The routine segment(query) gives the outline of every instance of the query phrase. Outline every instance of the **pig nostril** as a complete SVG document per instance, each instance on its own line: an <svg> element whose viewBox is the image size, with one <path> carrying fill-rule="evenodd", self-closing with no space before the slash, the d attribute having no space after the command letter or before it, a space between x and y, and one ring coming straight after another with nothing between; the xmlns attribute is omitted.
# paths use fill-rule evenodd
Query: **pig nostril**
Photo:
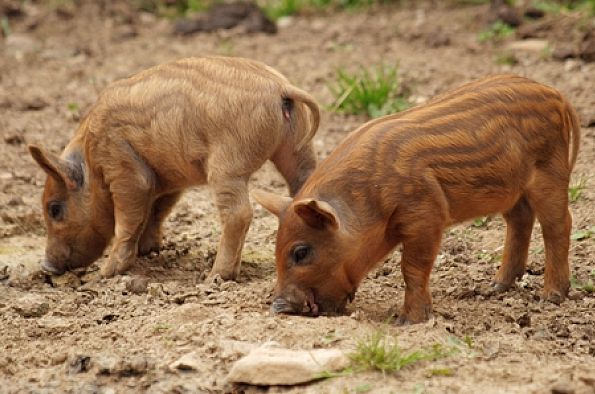
<svg viewBox="0 0 595 394"><path fill-rule="evenodd" d="M48 260L45 259L41 261L41 266L42 270L48 273L55 275L61 275L65 272L63 271L65 270L54 267Z"/></svg>
<svg viewBox="0 0 595 394"><path fill-rule="evenodd" d="M271 312L275 314L282 313L293 313L295 312L293 307L286 299L282 298L279 297L274 300L271 306Z"/></svg>

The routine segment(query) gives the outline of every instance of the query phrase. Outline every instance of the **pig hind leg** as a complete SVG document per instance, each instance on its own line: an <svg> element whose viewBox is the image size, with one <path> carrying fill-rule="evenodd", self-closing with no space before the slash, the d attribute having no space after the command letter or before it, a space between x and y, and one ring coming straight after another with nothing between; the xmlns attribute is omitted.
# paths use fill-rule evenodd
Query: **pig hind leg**
<svg viewBox="0 0 595 394"><path fill-rule="evenodd" d="M534 210L542 228L545 248L545 269L543 294L545 299L557 303L561 302L567 294L570 284L569 280L570 272L568 258L572 220L568 207L568 195L569 171L563 166L551 166L538 169L528 191L528 200Z"/></svg>
<svg viewBox="0 0 595 394"><path fill-rule="evenodd" d="M173 193L160 196L153 205L147 224L140 239L138 247L138 255L146 255L153 251L158 251L161 245L162 231L162 226L163 222L179 199L181 194L182 193Z"/></svg>
<svg viewBox="0 0 595 394"><path fill-rule="evenodd" d="M442 232L442 227L437 227L430 229L426 229L417 237L410 239L404 241L401 263L401 270L406 284L405 295L405 300L397 319L397 324L401 325L406 324L422 322L428 320L431 314L432 306L432 301L429 286L429 279L433 264L440 247Z"/></svg>
<svg viewBox="0 0 595 394"><path fill-rule="evenodd" d="M213 190L222 225L222 233L214 265L207 280L211 280L217 275L226 280L235 280L239 276L241 257L241 253L244 242L253 214L249 199L247 183L247 178L216 178L210 180L209 183Z"/></svg>
<svg viewBox="0 0 595 394"><path fill-rule="evenodd" d="M507 225L506 234L506 238L502 263L495 277L494 286L497 291L505 291L514 283L516 279L521 277L525 272L526 263L528 256L529 245L533 226L535 218L535 214L528 201L526 196L522 196L512 208L503 214Z"/></svg>

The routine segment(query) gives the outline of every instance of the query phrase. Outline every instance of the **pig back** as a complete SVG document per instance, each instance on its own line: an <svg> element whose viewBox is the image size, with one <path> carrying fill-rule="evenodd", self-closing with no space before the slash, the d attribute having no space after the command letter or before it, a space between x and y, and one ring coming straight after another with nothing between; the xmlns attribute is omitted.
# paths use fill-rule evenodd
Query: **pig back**
<svg viewBox="0 0 595 394"><path fill-rule="evenodd" d="M397 200L409 199L413 205L426 194L433 192L427 188L426 178L430 177L436 180L449 203L452 219L458 221L473 217L480 211L498 211L514 203L531 176L533 169L553 156L560 155L568 161L568 132L564 125L566 101L557 91L522 77L507 75L498 75L471 83L437 97L424 105L368 122L346 138L328 158L322 162L302 190L329 199L340 197L350 206L355 206L370 219L387 216L394 209Z"/></svg>
<svg viewBox="0 0 595 394"><path fill-rule="evenodd" d="M112 84L101 95L95 107L95 133L106 140L124 139L158 174L161 168L167 168L167 176L175 183L204 183L207 171L205 167L210 156L225 150L225 156L233 159L234 165L249 173L255 171L272 153L283 137L282 91L287 82L283 76L263 64L245 59L214 58L187 59L158 66ZM170 166L163 166L165 160Z"/></svg>

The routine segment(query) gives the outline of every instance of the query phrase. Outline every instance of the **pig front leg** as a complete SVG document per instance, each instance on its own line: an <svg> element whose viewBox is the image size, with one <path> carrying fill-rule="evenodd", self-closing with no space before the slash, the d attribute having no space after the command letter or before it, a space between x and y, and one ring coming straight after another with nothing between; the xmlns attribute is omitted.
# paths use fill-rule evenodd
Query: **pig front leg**
<svg viewBox="0 0 595 394"><path fill-rule="evenodd" d="M102 276L107 278L126 272L136 258L139 240L149 219L149 215L154 197L154 174L143 162L135 157L131 157L121 161L122 165L117 168L122 168L109 177L110 181L109 186L114 206L115 234L113 245L108 260L101 269Z"/></svg>
<svg viewBox="0 0 595 394"><path fill-rule="evenodd" d="M213 279L217 275L226 280L235 280L239 277L241 258L241 253L245 239L253 214L248 195L247 179L243 178L235 178L231 179L218 179L210 181L214 194L219 213L222 226L222 233L214 265L207 279L208 281Z"/></svg>
<svg viewBox="0 0 595 394"><path fill-rule="evenodd" d="M161 245L162 233L162 224L180 198L181 193L177 192L175 193L167 194L159 197L154 203L146 226L139 241L138 250L138 254L141 256L146 255L153 251L158 251Z"/></svg>
<svg viewBox="0 0 595 394"><path fill-rule="evenodd" d="M310 142L298 151L292 141L284 141L270 159L287 182L291 197L296 194L312 172L316 166L316 157L312 142Z"/></svg>
<svg viewBox="0 0 595 394"><path fill-rule="evenodd" d="M442 228L437 228L433 230L429 228L426 233L412 239L409 239L403 242L403 249L401 263L401 270L406 284L404 305L401 309L396 322L399 325L412 324L426 321L430 318L432 309L432 300L429 288L429 280L434 261L439 251L442 233Z"/></svg>

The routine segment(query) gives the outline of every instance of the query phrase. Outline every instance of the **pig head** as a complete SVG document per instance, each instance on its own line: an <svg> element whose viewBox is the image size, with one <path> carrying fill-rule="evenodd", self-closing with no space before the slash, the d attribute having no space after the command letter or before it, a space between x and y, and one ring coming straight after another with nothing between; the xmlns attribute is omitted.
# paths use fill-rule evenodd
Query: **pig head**
<svg viewBox="0 0 595 394"><path fill-rule="evenodd" d="M48 175L42 197L42 206L44 219L48 233L45 256L41 263L44 269L54 274L61 274L68 270L85 267L101 256L112 235L110 229L113 225L113 214L107 210L103 212L96 207L92 209L88 184L85 173L84 162L80 153L76 152L67 153L63 159L36 146L30 146L29 150L33 158Z"/></svg>
<svg viewBox="0 0 595 394"><path fill-rule="evenodd" d="M308 314L312 315L342 313L348 301L353 301L357 287L371 266L390 251L391 246L377 229L371 228L363 235L354 229L351 209L340 204L312 198L299 198L295 200L259 190L254 190L251 195L263 206L278 217L280 221L276 244L277 284L271 309L273 313Z"/></svg>

